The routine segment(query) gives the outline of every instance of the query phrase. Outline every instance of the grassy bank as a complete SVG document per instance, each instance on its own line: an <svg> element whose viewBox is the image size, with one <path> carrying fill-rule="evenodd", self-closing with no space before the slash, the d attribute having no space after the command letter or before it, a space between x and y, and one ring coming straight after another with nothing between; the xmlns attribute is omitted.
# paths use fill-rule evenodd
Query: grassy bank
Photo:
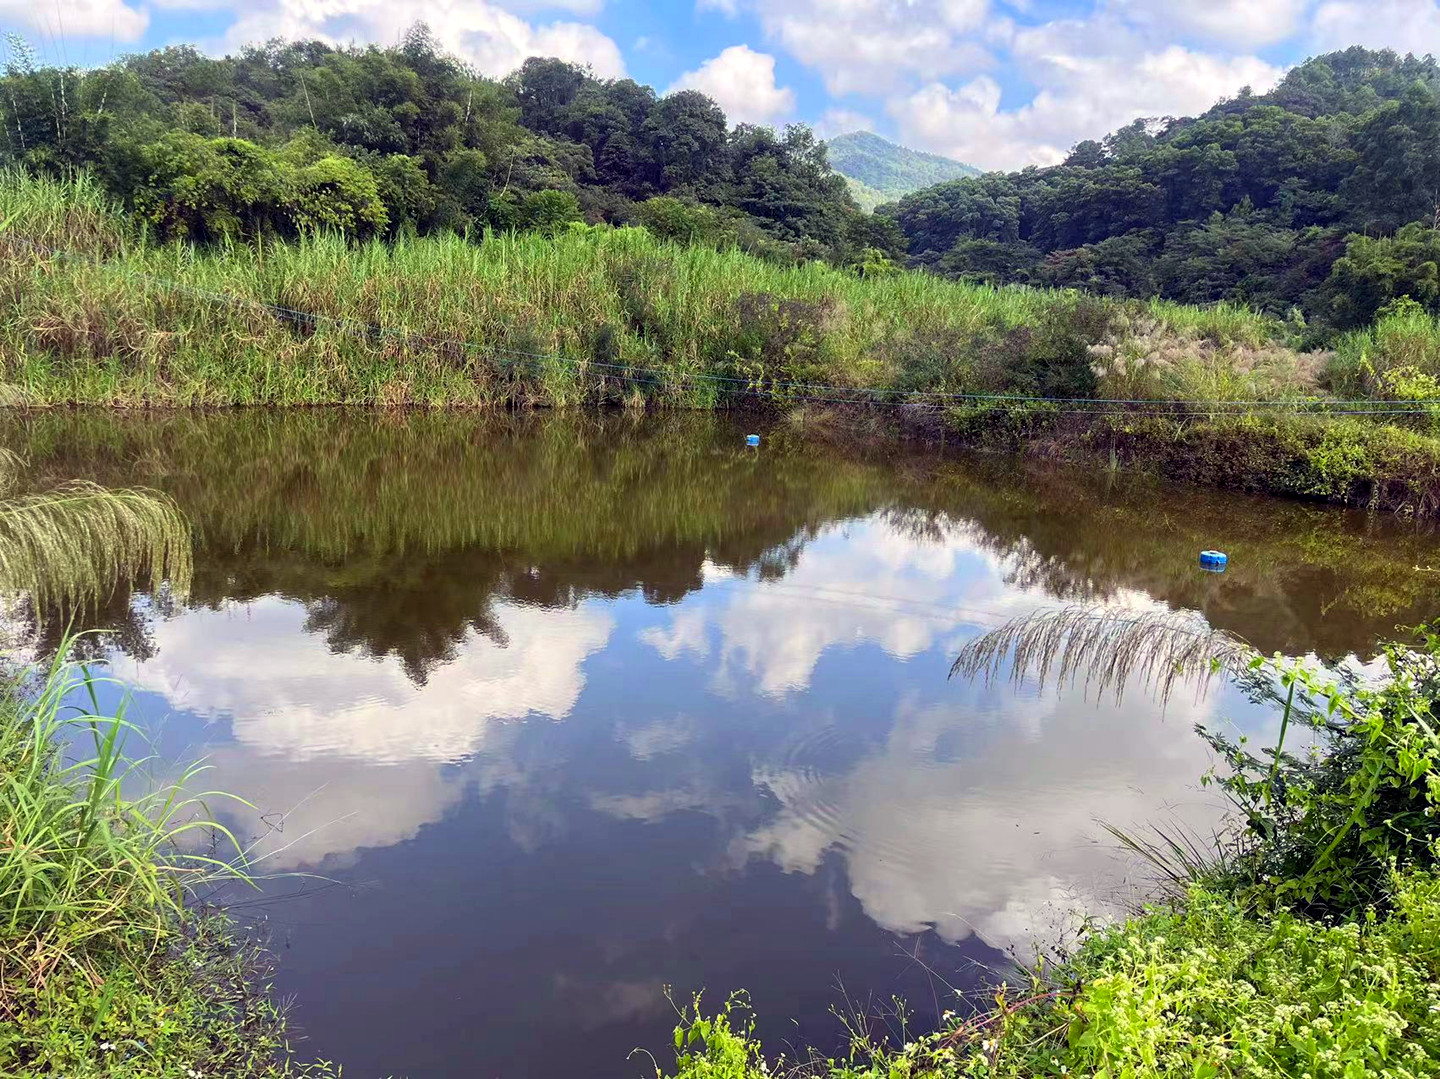
<svg viewBox="0 0 1440 1079"><path fill-rule="evenodd" d="M559 234L446 235L357 244L334 237L211 248L158 244L135 232L87 179L62 184L10 173L0 176L0 300L0 402L41 406L82 403L128 406L319 405L846 409L881 415L893 430L1162 472L1186 480L1419 514L1440 509L1440 442L1427 409L1440 406L1440 331L1429 316L1402 306L1330 355L1298 353L1285 344L1283 326L1240 307L1104 301L1065 291L992 287L909 272L863 277L818 263L779 265L740 252L660 241L644 229L575 226Z"/></svg>
<svg viewBox="0 0 1440 1079"><path fill-rule="evenodd" d="M196 1076L319 1076L324 1069L297 1070L288 1063L284 1018L266 996L267 957L218 912L195 905L192 897L239 872L209 855L186 854L197 846L184 838L208 819L204 806L175 787L135 795L139 766L122 752L130 728L123 714L102 715L75 704L95 698L96 680L82 668L58 662L44 671L23 673L0 689L0 1075L192 1079Z"/></svg>
<svg viewBox="0 0 1440 1079"><path fill-rule="evenodd" d="M1059 669L1067 681L1083 670L1099 692L1117 691L1134 674L1162 694L1175 663L1200 680L1226 669L1256 698L1283 710L1278 747L1257 754L1220 734L1202 730L1224 762L1213 778L1236 806L1236 827L1210 844L1163 832L1125 839L1156 868L1159 901L1121 924L1093 930L1060 965L1024 971L938 1031L905 1035L904 1044L875 1040L860 1023L845 1059L766 1057L738 997L708 1015L698 1000L676 1029L674 1074L683 1079L808 1075L818 1079L1085 1076L1136 1079L1164 1077L1416 1077L1440 1075L1440 824L1440 742L1435 721L1440 689L1440 636L1426 628L1415 643L1387 647L1388 676L1370 686L1277 658L1266 661L1239 643L1200 628L1102 613L1068 612L1024 620L963 650L956 669L973 677L1013 665L1036 673ZM1322 750L1302 757L1284 752L1287 729L1310 728Z"/></svg>
<svg viewBox="0 0 1440 1079"><path fill-rule="evenodd" d="M333 238L212 250L152 244L132 234L91 183L61 184L10 174L0 180L7 257L0 295L12 302L0 338L11 395L33 403L293 404L368 403L451 405L651 402L705 408L758 392L781 401L809 395L782 383L917 390L1019 390L1090 377L1085 336L1103 333L1107 306L1066 293L984 287L909 273L866 279L816 263L782 267L732 250L669 244L638 228L574 228L555 237L503 234L472 242L452 235L355 245ZM1256 347L1270 334L1267 323L1242 308L1154 304L1146 310L1165 327ZM259 302L318 316L319 322L280 316ZM1027 356L1014 352L1039 330ZM80 255L84 261L57 258L50 249Z"/></svg>
<svg viewBox="0 0 1440 1079"><path fill-rule="evenodd" d="M89 668L66 661L78 642L62 633L48 666L38 667L22 659L26 618L89 610L132 584L184 595L192 568L190 526L172 500L156 492L69 481L50 487L28 481L26 460L9 450L0 452L0 663L0 1076L140 1079L195 1079L207 1075L276 1077L325 1074L326 1068L296 1069L290 1062L283 1016L268 998L266 954L202 898L219 886L247 881L245 859L233 837L211 819L205 796L189 792L203 768L188 769L174 783L154 785L145 774L147 759L127 752L137 730L126 718L124 705L106 712L98 702L107 692Z"/></svg>

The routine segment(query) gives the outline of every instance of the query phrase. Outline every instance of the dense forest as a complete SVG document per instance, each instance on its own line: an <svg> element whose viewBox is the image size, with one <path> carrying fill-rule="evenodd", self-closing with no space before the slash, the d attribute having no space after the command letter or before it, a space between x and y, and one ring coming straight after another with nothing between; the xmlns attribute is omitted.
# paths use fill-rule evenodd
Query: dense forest
<svg viewBox="0 0 1440 1079"><path fill-rule="evenodd" d="M878 211L900 222L913 264L951 275L1079 288L1115 296L1160 296L1188 302L1239 301L1329 330L1368 324L1382 306L1405 294L1440 311L1440 234L1440 64L1356 47L1310 60L1294 69L1268 94L1243 93L1194 118L1137 121L1098 141L1080 142L1060 166L952 181L911 195Z"/></svg>
<svg viewBox="0 0 1440 1079"><path fill-rule="evenodd" d="M164 237L208 241L337 229L359 237L514 228L552 231L572 221L642 224L666 238L729 245L783 260L823 258L842 265L903 247L893 223L860 212L810 129L730 125L717 103L695 90L664 95L630 80L597 80L575 65L536 57L503 82L486 79L441 52L426 28L417 25L396 48L335 48L319 42L272 42L215 60L189 47L167 47L90 70L43 67L23 40L10 36L8 65L0 84L0 162L58 174L87 168L133 213Z"/></svg>

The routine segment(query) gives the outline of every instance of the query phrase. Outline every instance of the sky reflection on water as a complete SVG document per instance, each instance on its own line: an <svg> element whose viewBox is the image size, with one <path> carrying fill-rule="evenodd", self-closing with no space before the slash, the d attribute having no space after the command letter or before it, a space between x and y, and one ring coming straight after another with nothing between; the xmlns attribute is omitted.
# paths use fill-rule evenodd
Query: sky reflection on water
<svg viewBox="0 0 1440 1079"><path fill-rule="evenodd" d="M269 870L322 876L281 876L243 910L265 916L281 955L279 979L316 1054L342 1061L348 1075L639 1075L651 1066L628 1050L665 1047L672 1015L661 991L751 989L769 1035L833 1049L840 1029L828 1010L843 998L907 996L921 1020L954 1003L926 967L961 988L1087 913L1120 911L1142 884L1097 822L1133 828L1162 818L1206 830L1219 819L1215 797L1198 786L1211 758L1192 726L1233 721L1262 739L1275 724L1227 689L1198 701L1181 691L1162 712L1142 691L1099 703L1076 691L949 680L954 652L975 634L1035 608L1091 598L1143 608L1193 606L1264 647L1365 651L1377 623L1434 597L1378 591L1426 539L1339 515L1316 519L1273 504L1154 489L1112 492L1001 471L914 477L901 462L835 462L767 437L767 458L738 458L723 421L684 431L687 459L652 432L590 440L549 424L502 433L448 426L415 445L445 445L445 468L400 452L372 419L327 418L267 433L248 503L222 497L224 445L252 433L219 416L178 430L166 449L130 450L94 478L166 485L193 516L200 534L195 596L158 616L135 603L112 659L168 757L208 757L207 786L239 793L255 806L223 810ZM1208 579L1190 561L1187 517L1242 554L1239 573ZM330 442L352 456L323 480L310 447ZM1351 546L1323 560L1305 529ZM433 490L468 484L460 510ZM620 492L575 512L598 484Z"/></svg>

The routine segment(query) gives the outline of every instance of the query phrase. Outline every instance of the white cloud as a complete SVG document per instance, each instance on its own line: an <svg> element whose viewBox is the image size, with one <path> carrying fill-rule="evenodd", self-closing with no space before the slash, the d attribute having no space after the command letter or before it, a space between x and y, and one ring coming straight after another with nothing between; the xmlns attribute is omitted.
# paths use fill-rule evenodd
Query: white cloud
<svg viewBox="0 0 1440 1079"><path fill-rule="evenodd" d="M952 942L976 934L993 947L1025 950L1070 925L1077 912L1120 913L1135 891L1125 880L1135 870L1105 841L1097 819L1129 829L1162 818L1205 835L1225 810L1220 799L1200 793L1197 779L1212 764L1208 749L1189 729L1214 714L1215 706L1173 702L1162 719L1145 693L1130 694L1122 705L1092 706L1073 690L1059 698L1011 699L996 716L960 704L920 708L902 704L885 744L844 771L827 771L801 759L756 767L753 780L781 803L780 813L736 844L738 857L766 857L788 872L815 873L833 851L847 864L851 889L869 917L891 932L911 934L931 926ZM975 746L974 751L950 760L936 748L959 739Z"/></svg>
<svg viewBox="0 0 1440 1079"><path fill-rule="evenodd" d="M745 9L759 20L768 39L778 42L796 59L819 72L831 94L874 93L898 89L914 77L939 78L976 69L990 62L985 48L964 36L983 29L988 10L988 0L845 0L841 4L828 0L701 0L700 6L734 15Z"/></svg>
<svg viewBox="0 0 1440 1079"><path fill-rule="evenodd" d="M519 14L528 14L547 11L565 11L582 16L596 16L603 10L605 0L497 0L498 6Z"/></svg>
<svg viewBox="0 0 1440 1079"><path fill-rule="evenodd" d="M1254 56L1224 51L1273 44L1299 33L1315 0L1216 0L1207 4L1178 5L1165 0L1106 0L1089 17L1026 26L981 0L702 0L702 7L753 14L768 39L820 74L830 94L883 98L903 140L989 169L1056 163L1079 140L1101 136L1141 115L1191 115L1248 85L1261 92L1276 83L1282 70ZM1001 81L993 71L1002 62L1020 83L1036 88L1027 102L1002 101ZM1329 0L1316 17L1334 23L1360 19L1360 4ZM1435 6L1427 0L1403 17L1418 34L1428 33ZM1212 42L1221 52L1197 50L1181 43L1197 40ZM1399 10L1406 0L1384 0Z"/></svg>
<svg viewBox="0 0 1440 1079"><path fill-rule="evenodd" d="M473 634L457 658L437 668L423 686L413 684L396 657L373 658L330 650L323 637L305 631L307 610L298 603L270 598L218 611L194 611L156 626L157 654L132 669L118 665L128 684L163 695L170 705L229 722L232 738L207 752L206 786L241 791L254 808L217 804L247 840L255 836L267 870L309 865L409 839L460 800L469 781L485 787L514 784L518 771L510 758L516 720L535 715L559 721L571 712L585 684L582 662L607 644L613 625L610 613L586 607L572 610L500 605L496 614L508 640L505 646ZM639 745L662 753L677 735L643 730L634 733ZM462 775L446 765L479 757Z"/></svg>
<svg viewBox="0 0 1440 1079"><path fill-rule="evenodd" d="M1276 84L1283 71L1254 57L1221 57L1173 46L1158 51L1087 53L1083 47L1089 40L1077 26L1054 26L1018 33L1013 54L1039 90L1030 102L1014 110L1001 109L1001 89L994 79L982 75L955 89L935 81L888 105L904 141L987 169L1056 164L1078 140L1100 137L1139 116L1191 115L1248 85L1260 92Z"/></svg>
<svg viewBox="0 0 1440 1079"><path fill-rule="evenodd" d="M234 46L278 36L286 38L317 38L337 43L354 41L395 42L417 21L427 23L442 46L476 65L483 73L498 77L513 71L529 56L552 56L590 66L598 77L613 78L625 75L625 63L617 45L592 25L561 21L538 26L483 0L282 0L261 0L242 9L225 37Z"/></svg>
<svg viewBox="0 0 1440 1079"><path fill-rule="evenodd" d="M806 690L822 657L829 651L873 643L895 658L908 659L959 636L979 615L990 621L1029 610L1048 601L1040 591L1025 592L1006 584L1002 560L979 549L968 526L940 521L943 539L917 539L881 517L829 528L808 542L783 580L770 582L738 581L736 588L716 591L723 599L688 604L675 612L668 627L649 627L638 636L667 660L709 660L714 654L713 687L722 692L750 691L783 699ZM712 648L712 628L720 643Z"/></svg>
<svg viewBox="0 0 1440 1079"><path fill-rule="evenodd" d="M1433 0L1328 0L1318 7L1312 19L1311 35L1317 49L1336 49L1358 44L1374 48L1392 48L1402 53L1426 54L1440 52L1440 4Z"/></svg>
<svg viewBox="0 0 1440 1079"><path fill-rule="evenodd" d="M669 92L686 89L698 90L718 102L732 123L770 123L791 113L796 105L793 91L776 83L774 57L751 49L745 45L727 47L719 55L704 62L698 69L685 73L669 88Z"/></svg>
<svg viewBox="0 0 1440 1079"><path fill-rule="evenodd" d="M1296 34L1313 0L1209 0L1203 3L1177 3L1172 0L1123 0L1117 7L1139 27L1163 36L1186 32L1234 47L1251 48L1274 44Z"/></svg>
<svg viewBox="0 0 1440 1079"><path fill-rule="evenodd" d="M130 7L121 0L68 0L62 5L37 4L26 0L0 0L0 24L11 23L63 41L67 37L113 38L122 42L136 41L144 32L150 22L147 9Z"/></svg>
<svg viewBox="0 0 1440 1079"><path fill-rule="evenodd" d="M822 138L827 138L858 131L874 131L876 125L868 115L854 110L843 108L833 108L826 111L818 122L813 125L816 134Z"/></svg>
<svg viewBox="0 0 1440 1079"><path fill-rule="evenodd" d="M586 682L580 665L607 642L613 625L610 614L590 609L558 610L504 605L496 613L509 641L504 647L474 635L459 658L438 667L423 686L414 686L396 657L371 658L331 651L322 637L303 631L307 612L302 605L270 597L239 608L193 614L157 627L157 655L136 668L129 682L162 694L176 707L202 701L203 715L229 719L235 740L263 754L289 760L350 759L388 765L414 761L451 762L474 755L492 735L494 721L539 714L559 720L569 714ZM253 677L256 670L267 672L263 681Z"/></svg>

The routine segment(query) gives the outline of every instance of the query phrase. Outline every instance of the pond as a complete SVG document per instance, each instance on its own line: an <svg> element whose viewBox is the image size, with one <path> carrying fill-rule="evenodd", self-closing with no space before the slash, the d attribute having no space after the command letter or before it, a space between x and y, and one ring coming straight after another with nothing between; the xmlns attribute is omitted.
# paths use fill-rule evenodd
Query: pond
<svg viewBox="0 0 1440 1079"><path fill-rule="evenodd" d="M896 996L921 1027L987 975L1068 931L1080 913L1114 914L1143 894L1145 879L1100 825L1213 827L1221 808L1198 780L1213 763L1196 722L1271 737L1275 720L1224 688L1198 701L1182 690L1163 710L1140 689L1099 703L1078 690L949 679L950 660L974 635L1034 608L1088 602L1191 609L1267 651L1369 658L1377 640L1436 611L1433 532L1414 523L1101 474L1040 471L1003 459L943 458L923 448L861 452L785 427L718 417L578 417L324 412L123 415L82 412L6 417L0 443L27 453L39 482L68 478L161 488L176 498L196 527L196 575L188 596L118 594L91 618L116 673L134 686L133 711L167 760L209 759L206 783L253 804L214 803L272 877L234 909L264 928L280 957L276 991L293 999L304 1053L342 1062L347 1076L653 1076L648 1049L665 1063L676 1001L749 989L771 1047L841 1044L840 1011L897 1036ZM1202 572L1196 554L1214 546L1231 555L1226 574Z"/></svg>

